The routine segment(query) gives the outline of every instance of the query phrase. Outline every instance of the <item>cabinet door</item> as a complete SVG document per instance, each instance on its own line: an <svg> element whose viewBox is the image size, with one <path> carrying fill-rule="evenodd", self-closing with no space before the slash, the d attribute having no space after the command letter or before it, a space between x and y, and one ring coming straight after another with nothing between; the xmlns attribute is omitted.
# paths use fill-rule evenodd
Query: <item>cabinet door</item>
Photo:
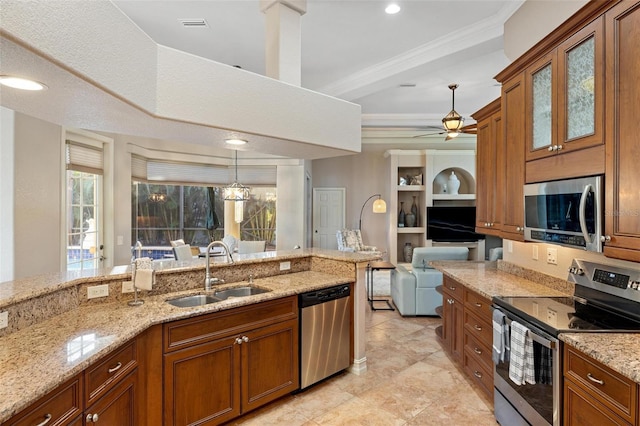
<svg viewBox="0 0 640 426"><path fill-rule="evenodd" d="M139 424L137 420L136 398L137 370L134 370L132 373L122 380L107 393L96 401L94 404L85 411L85 425L103 425L136 426Z"/></svg>
<svg viewBox="0 0 640 426"><path fill-rule="evenodd" d="M453 310L453 299L449 293L443 291L442 319L443 320L442 333L442 344L446 352L450 354L452 345L451 343L453 334L454 315Z"/></svg>
<svg viewBox="0 0 640 426"><path fill-rule="evenodd" d="M498 208L501 198L499 182L503 168L502 145L502 130L501 113L497 112L478 123L477 144L477 158L476 175L477 179L476 212L476 224L477 232L499 236L501 228L501 208Z"/></svg>
<svg viewBox="0 0 640 426"><path fill-rule="evenodd" d="M503 184L501 190L503 197L502 237L508 239L520 241L524 241L524 210L523 201L524 169L525 161L524 156L525 146L524 142L525 124L525 96L523 84L524 78L522 73L504 83L502 93L502 108L504 166Z"/></svg>
<svg viewBox="0 0 640 426"><path fill-rule="evenodd" d="M600 426L617 425L632 425L616 415L586 392L579 386L574 384L572 380L565 379L564 384L564 406L563 408L564 426L573 426L596 425Z"/></svg>
<svg viewBox="0 0 640 426"><path fill-rule="evenodd" d="M235 343L235 338L229 337L170 353L164 356L164 405L165 409L164 424L170 426L218 424L240 415L240 380L241 376L240 345Z"/></svg>
<svg viewBox="0 0 640 426"><path fill-rule="evenodd" d="M291 320L285 322L262 328L245 334L246 342L242 343L242 413L249 411L294 391L299 388L298 335L298 320Z"/></svg>
<svg viewBox="0 0 640 426"><path fill-rule="evenodd" d="M557 131L558 153L563 153L604 143L604 55L603 18L598 18L561 44L557 49L558 69L558 122Z"/></svg>
<svg viewBox="0 0 640 426"><path fill-rule="evenodd" d="M640 114L640 86L638 78L640 74L640 4L636 1L623 1L605 14L606 38L606 110L607 118L605 183L606 187L605 206L605 233L611 240L605 243L604 255L639 262L640 258L640 198L637 193L640 186L640 174L637 169L640 162L638 138L640 134L640 122L638 118Z"/></svg>
<svg viewBox="0 0 640 426"><path fill-rule="evenodd" d="M556 51L554 50L531 65L526 72L526 118L525 122L526 130L525 134L527 150L525 159L530 160L550 155L553 151L553 147L557 146L555 130L557 105L556 86L557 74Z"/></svg>
<svg viewBox="0 0 640 426"><path fill-rule="evenodd" d="M452 308L451 340L450 338L451 346L451 355L454 360L461 362L464 354L464 312L463 303L457 299L453 299Z"/></svg>

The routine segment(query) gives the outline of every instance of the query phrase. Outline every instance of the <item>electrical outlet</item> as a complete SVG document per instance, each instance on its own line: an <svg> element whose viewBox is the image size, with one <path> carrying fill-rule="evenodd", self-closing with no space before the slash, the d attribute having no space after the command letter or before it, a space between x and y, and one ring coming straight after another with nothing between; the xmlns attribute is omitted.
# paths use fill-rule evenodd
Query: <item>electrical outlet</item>
<svg viewBox="0 0 640 426"><path fill-rule="evenodd" d="M8 327L8 311L5 311L0 313L0 329Z"/></svg>
<svg viewBox="0 0 640 426"><path fill-rule="evenodd" d="M133 283L132 281L123 281L122 284L122 293L129 293L134 292L134 288Z"/></svg>
<svg viewBox="0 0 640 426"><path fill-rule="evenodd" d="M532 258L533 260L537 260L539 259L538 252L538 247L537 245L533 245L532 248Z"/></svg>
<svg viewBox="0 0 640 426"><path fill-rule="evenodd" d="M109 295L109 289L107 284L102 284L104 285L91 286L87 288L87 295L88 299L91 299L101 297L105 297Z"/></svg>
<svg viewBox="0 0 640 426"><path fill-rule="evenodd" d="M290 261L285 261L287 262L280 262L280 271L289 270L291 269L291 265Z"/></svg>
<svg viewBox="0 0 640 426"><path fill-rule="evenodd" d="M557 265L557 248L547 248L547 263Z"/></svg>

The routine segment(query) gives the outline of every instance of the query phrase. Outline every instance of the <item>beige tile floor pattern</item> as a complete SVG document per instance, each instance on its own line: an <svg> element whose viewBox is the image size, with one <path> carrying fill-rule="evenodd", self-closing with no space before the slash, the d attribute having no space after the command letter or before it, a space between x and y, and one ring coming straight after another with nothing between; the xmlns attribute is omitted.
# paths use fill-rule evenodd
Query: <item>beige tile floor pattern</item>
<svg viewBox="0 0 640 426"><path fill-rule="evenodd" d="M492 405L481 392L451 361L444 353L434 330L441 322L439 318L421 317L402 317L395 311L370 311L367 305L366 349L368 370L362 375L344 373L317 384L300 393L285 397L267 406L246 415L230 424L247 426L260 425L312 426L319 425L393 425L397 426L438 425L497 425L493 415Z"/></svg>

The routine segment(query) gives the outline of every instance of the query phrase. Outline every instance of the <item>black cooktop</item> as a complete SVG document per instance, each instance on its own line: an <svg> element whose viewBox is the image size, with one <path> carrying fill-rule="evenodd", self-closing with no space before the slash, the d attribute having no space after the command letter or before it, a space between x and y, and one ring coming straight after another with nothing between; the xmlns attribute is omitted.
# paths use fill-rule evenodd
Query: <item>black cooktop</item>
<svg viewBox="0 0 640 426"><path fill-rule="evenodd" d="M640 330L640 320L588 303L584 304L580 298L564 297L493 297L493 303L514 314L552 335L556 336L562 332L627 332Z"/></svg>

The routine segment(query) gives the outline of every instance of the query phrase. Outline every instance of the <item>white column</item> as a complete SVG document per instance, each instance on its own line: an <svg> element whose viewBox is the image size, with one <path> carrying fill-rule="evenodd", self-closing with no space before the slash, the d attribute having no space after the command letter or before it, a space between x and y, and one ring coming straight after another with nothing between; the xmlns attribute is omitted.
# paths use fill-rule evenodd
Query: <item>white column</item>
<svg viewBox="0 0 640 426"><path fill-rule="evenodd" d="M301 86L301 17L306 11L306 0L260 0L260 7L266 18L266 41L265 52L266 76L297 86Z"/></svg>
<svg viewBox="0 0 640 426"><path fill-rule="evenodd" d="M366 307L367 303L366 284L366 267L367 263L359 263L356 265L357 271L356 282L353 289L354 305L354 360L349 369L350 372L358 375L364 373L367 369L366 346Z"/></svg>

